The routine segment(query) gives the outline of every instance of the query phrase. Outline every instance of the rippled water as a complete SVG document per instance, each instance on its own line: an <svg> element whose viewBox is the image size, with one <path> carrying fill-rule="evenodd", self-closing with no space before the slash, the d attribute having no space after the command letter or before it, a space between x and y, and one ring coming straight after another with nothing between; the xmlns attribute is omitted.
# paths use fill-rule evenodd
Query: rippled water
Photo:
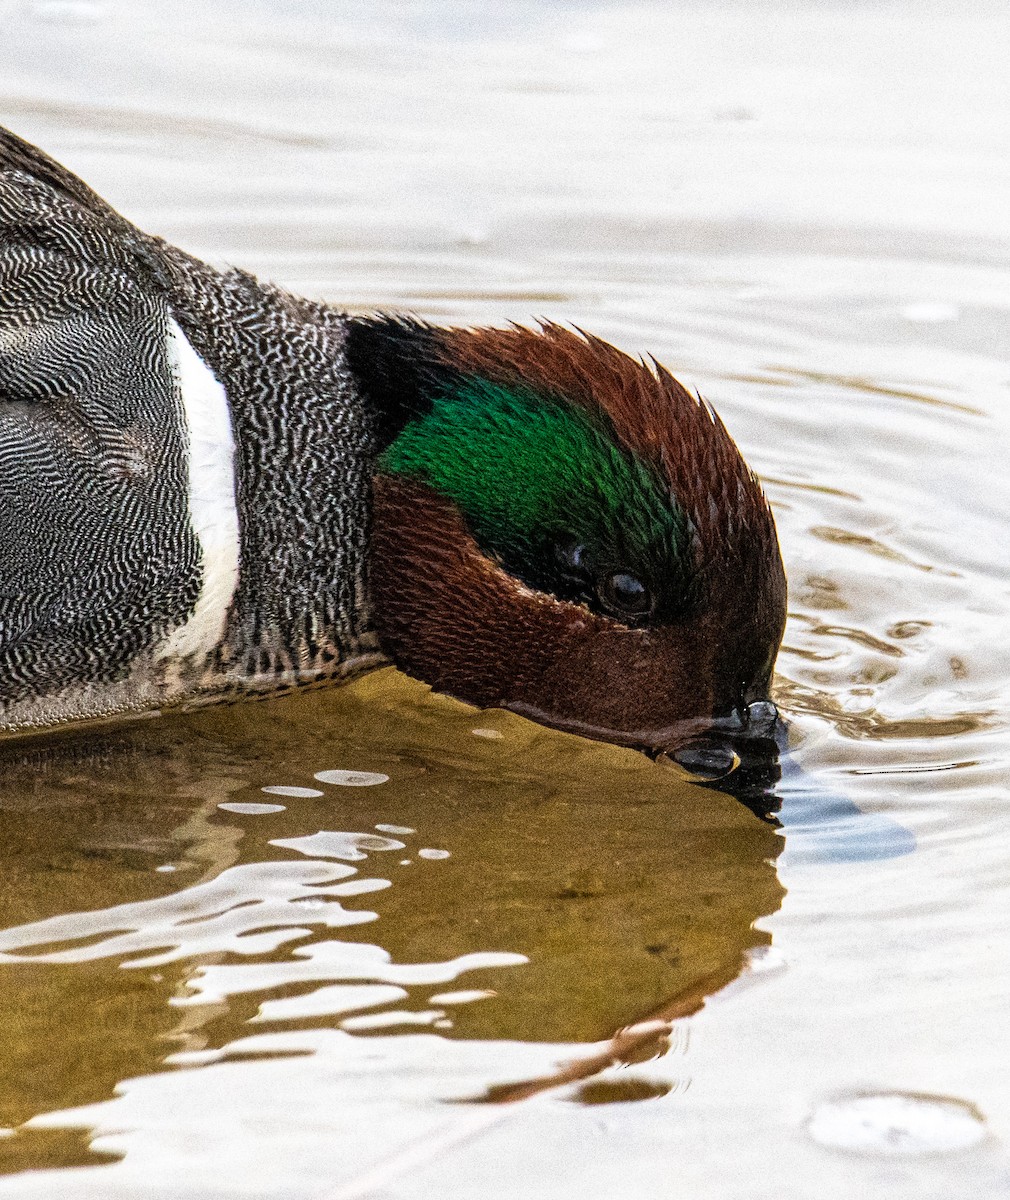
<svg viewBox="0 0 1010 1200"><path fill-rule="evenodd" d="M999 1196L1010 1187L1007 1003L1008 602L1010 217L1006 83L1010 19L998 5L517 3L180 3L2 2L1 118L66 161L139 223L215 261L231 261L343 306L408 308L445 322L564 319L656 356L717 404L774 501L790 582L792 612L776 688L794 740L779 831L734 802L637 756L445 701L387 671L344 689L4 750L1 775L0 1026L0 1196L85 1198L634 1197Z"/></svg>

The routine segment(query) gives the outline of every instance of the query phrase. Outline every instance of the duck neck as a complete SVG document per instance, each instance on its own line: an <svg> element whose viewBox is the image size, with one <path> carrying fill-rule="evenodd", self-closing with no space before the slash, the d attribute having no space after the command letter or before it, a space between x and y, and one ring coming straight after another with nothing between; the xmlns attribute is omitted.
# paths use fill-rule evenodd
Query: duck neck
<svg viewBox="0 0 1010 1200"><path fill-rule="evenodd" d="M238 573L217 665L238 687L265 690L353 673L383 663L373 628L367 585L371 474L377 447L376 422L361 396L347 360L347 318L325 305L298 298L236 270L219 272L168 245L161 248L172 312L187 341L224 390L234 439L234 499L238 531Z"/></svg>

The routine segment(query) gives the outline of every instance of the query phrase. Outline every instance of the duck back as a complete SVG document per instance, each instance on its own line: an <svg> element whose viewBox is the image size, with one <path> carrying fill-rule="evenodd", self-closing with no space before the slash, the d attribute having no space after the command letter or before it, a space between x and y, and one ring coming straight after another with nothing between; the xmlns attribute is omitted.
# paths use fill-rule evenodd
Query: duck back
<svg viewBox="0 0 1010 1200"><path fill-rule="evenodd" d="M380 662L367 608L364 583L372 425L347 368L345 318L327 306L301 300L236 270L219 271L135 229L71 174L10 133L0 134L0 730L11 731L208 701L248 692L272 692L349 673Z"/></svg>

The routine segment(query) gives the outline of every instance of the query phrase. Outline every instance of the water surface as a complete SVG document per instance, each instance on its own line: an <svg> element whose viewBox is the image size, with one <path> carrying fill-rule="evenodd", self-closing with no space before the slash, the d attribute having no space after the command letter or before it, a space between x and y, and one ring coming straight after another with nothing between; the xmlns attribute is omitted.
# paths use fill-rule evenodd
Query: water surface
<svg viewBox="0 0 1010 1200"><path fill-rule="evenodd" d="M1010 17L989 5L519 3L494 12L481 4L152 3L34 0L3 5L1 117L68 163L137 222L216 262L233 262L344 307L408 308L434 320L474 323L549 316L600 332L633 353L651 352L716 404L773 499L790 581L790 620L775 693L793 728L779 830L735 802L638 757L443 700L387 671L342 689L5 750L0 778L4 888L0 890L1 1196L82 1198L591 1197L797 1197L1003 1195L1010 1184L1007 1007L1008 536L1010 230L1005 89Z"/></svg>

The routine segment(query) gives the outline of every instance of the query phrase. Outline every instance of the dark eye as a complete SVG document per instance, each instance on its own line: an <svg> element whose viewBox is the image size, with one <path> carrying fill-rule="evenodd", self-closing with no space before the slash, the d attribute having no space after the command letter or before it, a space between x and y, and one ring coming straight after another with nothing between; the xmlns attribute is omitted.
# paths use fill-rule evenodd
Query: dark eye
<svg viewBox="0 0 1010 1200"><path fill-rule="evenodd" d="M602 579L599 585L599 597L604 608L620 618L630 617L639 618L649 615L653 606L652 597L647 587L638 577L626 572L617 572Z"/></svg>

